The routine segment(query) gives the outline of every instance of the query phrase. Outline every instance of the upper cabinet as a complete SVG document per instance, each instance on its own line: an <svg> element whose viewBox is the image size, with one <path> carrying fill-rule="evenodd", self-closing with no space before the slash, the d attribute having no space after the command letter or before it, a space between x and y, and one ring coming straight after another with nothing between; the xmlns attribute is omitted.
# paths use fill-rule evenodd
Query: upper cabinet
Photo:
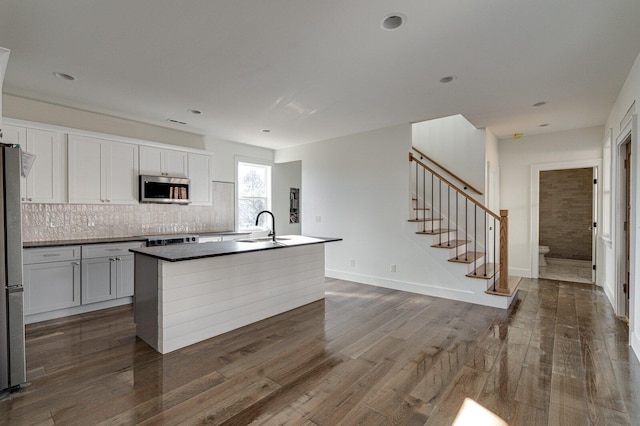
<svg viewBox="0 0 640 426"><path fill-rule="evenodd" d="M138 203L138 145L76 135L69 135L69 202L95 204L95 203L134 204Z"/></svg>
<svg viewBox="0 0 640 426"><path fill-rule="evenodd" d="M140 146L140 174L146 175L184 177L188 177L188 161L186 152L147 146Z"/></svg>
<svg viewBox="0 0 640 426"><path fill-rule="evenodd" d="M211 182L211 156L204 154L188 153L188 168L190 181L191 199L191 205L211 205L212 201Z"/></svg>
<svg viewBox="0 0 640 426"><path fill-rule="evenodd" d="M46 203L62 203L67 201L67 150L66 135L56 132L6 125L4 131L4 142L19 144L23 150L35 156L35 160L27 178L21 178L21 198L23 202Z"/></svg>

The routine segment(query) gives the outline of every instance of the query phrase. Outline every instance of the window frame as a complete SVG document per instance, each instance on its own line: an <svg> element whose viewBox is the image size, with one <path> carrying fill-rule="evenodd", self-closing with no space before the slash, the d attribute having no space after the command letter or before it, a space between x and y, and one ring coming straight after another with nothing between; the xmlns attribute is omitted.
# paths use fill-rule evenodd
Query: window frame
<svg viewBox="0 0 640 426"><path fill-rule="evenodd" d="M242 204L241 200L250 199L265 199L266 210L271 210L273 201L272 186L272 181L273 163L271 162L254 158L240 157L236 156L235 164L236 192L236 203L237 207L236 212L237 231L261 231L266 230L269 226L255 226L253 225L244 227L240 220ZM245 197L241 195L241 184L240 169L242 164L246 164L252 166L264 167L267 171L266 181L266 191L267 193L265 197Z"/></svg>

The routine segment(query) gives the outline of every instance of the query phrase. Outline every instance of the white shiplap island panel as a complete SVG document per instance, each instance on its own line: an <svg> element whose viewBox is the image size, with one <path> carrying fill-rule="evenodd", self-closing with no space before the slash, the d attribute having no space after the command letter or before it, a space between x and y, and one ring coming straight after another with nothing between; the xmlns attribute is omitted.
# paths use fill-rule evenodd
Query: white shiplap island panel
<svg viewBox="0 0 640 426"><path fill-rule="evenodd" d="M201 341L324 298L324 244L282 246L277 249L247 252L182 261L167 261L136 253L136 295L135 318L138 336L163 354Z"/></svg>

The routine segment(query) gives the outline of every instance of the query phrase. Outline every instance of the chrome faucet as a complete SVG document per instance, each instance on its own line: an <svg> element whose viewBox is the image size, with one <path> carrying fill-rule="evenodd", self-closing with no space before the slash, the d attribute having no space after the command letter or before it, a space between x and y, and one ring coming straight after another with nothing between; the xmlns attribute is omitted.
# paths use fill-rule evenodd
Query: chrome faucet
<svg viewBox="0 0 640 426"><path fill-rule="evenodd" d="M272 231L267 235L272 238L273 242L276 242L276 236L275 221L275 217L272 212L268 211L269 210L265 210L260 212L259 212L256 218L255 225L258 226L260 216L264 213L268 213L272 218Z"/></svg>

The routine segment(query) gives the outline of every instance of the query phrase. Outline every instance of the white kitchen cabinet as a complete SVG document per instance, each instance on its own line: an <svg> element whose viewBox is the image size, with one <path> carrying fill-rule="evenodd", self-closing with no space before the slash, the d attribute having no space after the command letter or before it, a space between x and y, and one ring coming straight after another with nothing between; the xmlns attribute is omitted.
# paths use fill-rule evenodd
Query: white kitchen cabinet
<svg viewBox="0 0 640 426"><path fill-rule="evenodd" d="M204 154L188 153L188 169L190 181L190 199L192 205L212 205L211 180L211 156Z"/></svg>
<svg viewBox="0 0 640 426"><path fill-rule="evenodd" d="M116 270L116 297L118 298L130 296L134 296L134 254L117 257Z"/></svg>
<svg viewBox="0 0 640 426"><path fill-rule="evenodd" d="M23 202L44 203L62 203L67 201L67 148L66 135L56 132L6 125L4 132L4 141L21 145L22 149L36 157L30 172L27 178L21 178L21 198Z"/></svg>
<svg viewBox="0 0 640 426"><path fill-rule="evenodd" d="M133 248L139 248L144 245L138 241L133 243L120 243L88 245L82 247L82 303L86 304L104 301L122 297L133 296L134 266L134 256L128 249Z"/></svg>
<svg viewBox="0 0 640 426"><path fill-rule="evenodd" d="M24 249L23 279L24 289L24 314L28 315L68 308L81 305L80 290L80 246L75 246L63 247Z"/></svg>
<svg viewBox="0 0 640 426"><path fill-rule="evenodd" d="M95 259L82 259L82 304L94 303L108 300L116 298L116 258L97 258Z"/></svg>
<svg viewBox="0 0 640 426"><path fill-rule="evenodd" d="M69 203L89 203L136 204L138 200L138 145L76 135L69 135Z"/></svg>
<svg viewBox="0 0 640 426"><path fill-rule="evenodd" d="M140 147L140 167L139 165L140 174L145 175L183 177L188 177L188 161L186 152L174 150L152 147L144 145Z"/></svg>

